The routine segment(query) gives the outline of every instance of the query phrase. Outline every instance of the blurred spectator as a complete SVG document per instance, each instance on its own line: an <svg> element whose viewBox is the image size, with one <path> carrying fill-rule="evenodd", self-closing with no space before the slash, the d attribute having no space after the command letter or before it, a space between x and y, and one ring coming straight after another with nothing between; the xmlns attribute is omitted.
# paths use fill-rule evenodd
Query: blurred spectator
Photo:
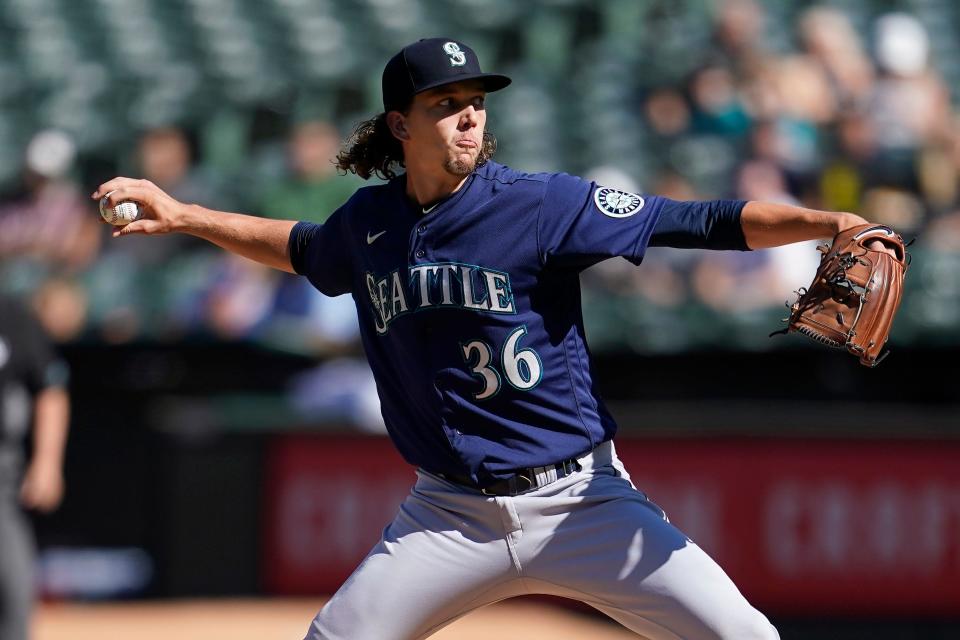
<svg viewBox="0 0 960 640"><path fill-rule="evenodd" d="M936 251L947 253L960 254L960 210L956 210L935 219L929 225L925 238L927 245Z"/></svg>
<svg viewBox="0 0 960 640"><path fill-rule="evenodd" d="M667 87L654 90L645 101L645 115L647 122L657 136L664 139L671 139L689 132L690 124L690 110L682 94L675 89Z"/></svg>
<svg viewBox="0 0 960 640"><path fill-rule="evenodd" d="M138 141L132 170L138 175L155 183L178 200L210 207L231 210L234 204L220 192L213 177L200 171L195 163L189 138L185 131L176 127L164 127L148 130L141 135ZM129 236L109 244L111 251L121 250L132 256L139 266L154 265L167 258L175 251L203 247L203 243L184 236L165 237L157 241L135 236Z"/></svg>
<svg viewBox="0 0 960 640"><path fill-rule="evenodd" d="M48 279L33 295L32 301L39 321L45 331L55 343L66 343L78 337L84 329L87 318L88 301L86 291L75 280L64 277Z"/></svg>
<svg viewBox="0 0 960 640"><path fill-rule="evenodd" d="M133 235L109 240L104 255L85 277L91 316L98 328L100 338L111 343L122 343L149 336L158 338L184 329L181 319L190 318L186 330L200 331L215 322L201 307L185 314L170 302L192 293L197 284L192 282L189 290L178 294L177 290L187 288L188 282L170 269L171 262L185 260L201 271L208 283L215 272L209 270L206 256L213 252L203 241L182 235L153 239ZM181 128L169 126L146 130L137 141L133 171L156 184L178 199L220 209L231 209L234 203L218 188L218 180L197 165L188 133ZM200 305L200 295L191 299Z"/></svg>
<svg viewBox="0 0 960 640"><path fill-rule="evenodd" d="M138 141L136 164L141 176L155 183L172 196L180 201L229 209L233 208L233 203L225 200L225 195L218 190L214 178L198 169L194 160L190 141L185 131L176 127L164 127L146 131Z"/></svg>
<svg viewBox="0 0 960 640"><path fill-rule="evenodd" d="M692 276L693 287L701 299L712 308L724 312L741 313L772 307L783 303L790 292L808 284L819 263L819 254L816 250L816 242L802 242L775 248L746 252L704 252ZM800 205L787 191L783 174L776 165L768 161L749 161L741 167L738 177L738 198L750 201L780 202L793 205Z"/></svg>
<svg viewBox="0 0 960 640"><path fill-rule="evenodd" d="M917 188L915 168L916 152L925 145L949 138L952 130L951 113L948 90L930 65L928 36L922 24L913 16L903 13L890 13L879 18L875 25L876 55L881 75L870 98L868 107L877 135L884 179L889 185L909 189Z"/></svg>
<svg viewBox="0 0 960 640"><path fill-rule="evenodd" d="M917 163L917 168L921 194L933 212L944 212L958 202L958 193L960 189L958 182L958 166L955 160L958 145L957 134L954 133L953 139L945 143L930 145L921 151Z"/></svg>
<svg viewBox="0 0 960 640"><path fill-rule="evenodd" d="M908 190L889 187L876 187L865 192L861 210L864 216L873 221L891 226L902 233L909 234L915 232L924 224L925 214L923 204L915 193Z"/></svg>
<svg viewBox="0 0 960 640"><path fill-rule="evenodd" d="M812 125L824 125L833 121L837 112L837 103L825 70L813 57L799 55L783 56L772 65L772 72L775 79L780 105L780 113L782 117Z"/></svg>
<svg viewBox="0 0 960 640"><path fill-rule="evenodd" d="M726 67L716 64L710 64L697 70L690 79L688 87L693 107L692 128L697 133L738 136L747 132L750 124L750 120L742 102L738 87L730 70Z"/></svg>
<svg viewBox="0 0 960 640"><path fill-rule="evenodd" d="M57 359L39 324L26 307L10 299L0 297L0 637L4 640L26 640L34 597L34 543L22 508L48 513L57 508L64 494L63 463L69 420L69 400L66 389L67 375L66 365ZM24 443L32 425L33 436L29 459L24 456Z"/></svg>
<svg viewBox="0 0 960 640"><path fill-rule="evenodd" d="M75 143L67 134L53 129L36 133L27 146L24 164L25 168L20 193L0 204L0 259L27 259L41 272L75 272L89 265L96 257L100 246L101 230L95 209L70 177L76 155Z"/></svg>
<svg viewBox="0 0 960 640"><path fill-rule="evenodd" d="M853 27L848 17L837 8L818 6L804 11L799 22L799 37L805 51L820 64L828 76L837 102L843 108L856 107L866 100L872 90L875 73L862 44L862 40Z"/></svg>
<svg viewBox="0 0 960 640"><path fill-rule="evenodd" d="M288 175L270 186L258 199L257 214L279 219L307 220L315 222L322 222L346 201L362 183L351 174L347 176L338 175L333 162L340 149L341 138L334 125L323 121L307 121L296 124L287 142Z"/></svg>
<svg viewBox="0 0 960 640"><path fill-rule="evenodd" d="M281 219L306 220L321 223L350 198L364 183L353 175L339 175L333 162L343 141L332 123L320 120L306 120L295 125L286 142L286 173L270 183L257 199L255 212L259 215ZM348 296L330 298L322 295L301 277L271 271L275 289L262 334L263 338L284 348L293 348L294 344L312 353L339 353L354 346L359 336L354 303Z"/></svg>
<svg viewBox="0 0 960 640"><path fill-rule="evenodd" d="M764 49L762 45L763 31L765 17L762 6L754 0L724 0L719 5L715 21L714 34L719 50L727 56L731 65L741 64L747 66L755 65L763 57Z"/></svg>
<svg viewBox="0 0 960 640"><path fill-rule="evenodd" d="M221 261L214 276L205 303L205 311L209 324L209 328L220 338L232 340L250 337L266 319L272 300L275 280L282 275L251 261L231 254Z"/></svg>
<svg viewBox="0 0 960 640"><path fill-rule="evenodd" d="M880 177L875 169L878 161L876 134L872 120L863 111L851 110L841 114L834 130L833 149L821 172L819 181L820 205L827 210L840 211L860 211L863 192Z"/></svg>

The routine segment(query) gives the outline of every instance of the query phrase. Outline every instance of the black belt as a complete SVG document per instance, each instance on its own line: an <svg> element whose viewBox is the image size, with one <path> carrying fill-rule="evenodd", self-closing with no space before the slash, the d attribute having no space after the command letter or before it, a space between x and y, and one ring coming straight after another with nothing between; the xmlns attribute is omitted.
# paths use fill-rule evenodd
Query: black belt
<svg viewBox="0 0 960 640"><path fill-rule="evenodd" d="M472 481L469 477L457 474L443 473L437 474L442 478L449 481L475 490L489 496L514 496L551 483L554 479L541 482L537 477L549 473L550 469L556 471L556 481L582 469L582 467L575 457L555 464L542 467L527 468L516 471L513 475L496 481L491 484L482 486Z"/></svg>

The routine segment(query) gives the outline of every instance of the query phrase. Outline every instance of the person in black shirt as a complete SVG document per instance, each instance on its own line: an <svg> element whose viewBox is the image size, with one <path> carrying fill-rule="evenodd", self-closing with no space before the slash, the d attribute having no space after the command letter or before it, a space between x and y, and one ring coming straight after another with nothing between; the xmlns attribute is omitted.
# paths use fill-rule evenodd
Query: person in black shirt
<svg viewBox="0 0 960 640"><path fill-rule="evenodd" d="M34 595L33 566L34 546L24 508L44 512L52 511L60 504L64 489L62 468L69 420L69 399L66 388L67 368L57 357L38 321L24 306L11 299L0 297L0 637L4 640L26 640ZM33 431L29 459L23 452L32 417Z"/></svg>

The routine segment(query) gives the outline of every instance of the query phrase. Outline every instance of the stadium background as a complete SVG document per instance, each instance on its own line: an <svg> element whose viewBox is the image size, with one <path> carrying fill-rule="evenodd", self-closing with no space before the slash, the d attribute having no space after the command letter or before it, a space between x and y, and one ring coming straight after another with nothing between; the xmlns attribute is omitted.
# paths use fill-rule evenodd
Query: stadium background
<svg viewBox="0 0 960 640"><path fill-rule="evenodd" d="M624 455L651 495L724 564L749 596L779 624L785 638L945 638L960 635L960 479L955 361L960 343L960 150L960 7L949 0L720 1L296 0L0 0L0 288L29 299L72 367L73 420L67 463L68 497L58 514L37 519L44 620L90 610L95 635L111 638L111 623L147 604L194 598L306 596L313 606L338 583L374 539L413 477L384 440L371 380L359 351L350 300L324 298L299 279L260 268L186 238L111 239L85 194L113 174L146 176L180 198L223 209L320 221L361 182L332 174L329 159L354 123L378 111L381 65L402 45L423 36L452 35L472 44L487 67L511 75L515 85L490 99L490 127L499 138L498 160L525 170L564 170L613 186L685 199L728 197L777 200L858 213L916 238L907 291L892 337L893 355L876 371L792 337L768 338L785 314L784 301L812 275L817 256L813 243L748 254L652 251L640 269L613 260L583 274L586 320L603 388L622 429Z"/></svg>

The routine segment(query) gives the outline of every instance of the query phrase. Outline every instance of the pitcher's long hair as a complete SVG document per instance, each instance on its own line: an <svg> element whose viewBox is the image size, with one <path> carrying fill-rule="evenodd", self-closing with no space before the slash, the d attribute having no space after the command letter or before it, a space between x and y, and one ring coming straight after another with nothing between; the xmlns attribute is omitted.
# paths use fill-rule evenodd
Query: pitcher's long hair
<svg viewBox="0 0 960 640"><path fill-rule="evenodd" d="M336 158L336 167L344 173L351 171L365 180L374 175L385 180L390 180L398 175L396 170L405 166L402 145L392 134L386 122L386 113L382 113L372 118L359 123ZM495 154L497 144L494 135L485 131L476 166L481 167Z"/></svg>

